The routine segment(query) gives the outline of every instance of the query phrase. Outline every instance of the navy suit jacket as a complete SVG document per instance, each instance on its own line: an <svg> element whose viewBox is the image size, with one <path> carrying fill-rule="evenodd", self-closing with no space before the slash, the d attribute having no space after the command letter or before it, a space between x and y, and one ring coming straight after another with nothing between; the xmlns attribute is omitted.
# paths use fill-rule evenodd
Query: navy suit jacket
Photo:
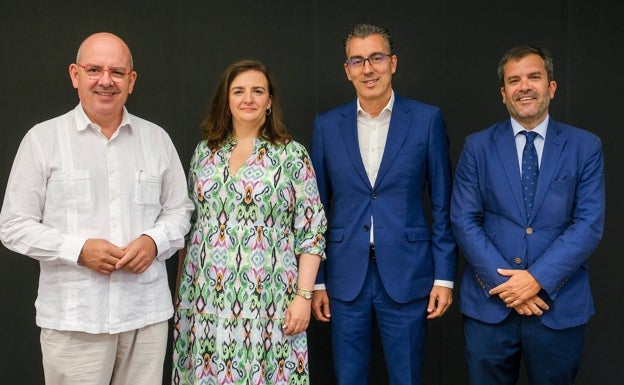
<svg viewBox="0 0 624 385"><path fill-rule="evenodd" d="M509 119L467 137L456 171L451 206L451 215L454 234L467 262L460 288L460 309L464 314L487 323L499 323L514 309L507 308L499 296L490 296L487 291L509 279L498 274L496 268L528 270L544 289L538 295L551 306L540 318L543 324L555 329L562 329L584 324L595 311L589 283L588 258L599 243L603 233L605 203L604 162L600 139L589 132L557 122L550 118L545 139L532 216L528 218L523 200L520 171L513 131Z"/></svg>
<svg viewBox="0 0 624 385"><path fill-rule="evenodd" d="M321 264L316 283L325 283L329 296L346 301L353 300L361 291L368 267L371 218L374 217L374 235L378 269L386 291L396 302L405 302L428 296L435 279L454 281L456 277L456 248L450 225L451 166L448 151L448 139L445 125L440 110L436 107L403 98L395 94L394 102L386 145L375 185L371 186L360 154L357 129L357 100L315 117L311 155L317 178L321 198L328 216L329 227L326 236L327 244L326 249L327 259ZM427 191L431 197L427 206L424 202ZM427 217L432 218L432 224L428 224Z"/></svg>

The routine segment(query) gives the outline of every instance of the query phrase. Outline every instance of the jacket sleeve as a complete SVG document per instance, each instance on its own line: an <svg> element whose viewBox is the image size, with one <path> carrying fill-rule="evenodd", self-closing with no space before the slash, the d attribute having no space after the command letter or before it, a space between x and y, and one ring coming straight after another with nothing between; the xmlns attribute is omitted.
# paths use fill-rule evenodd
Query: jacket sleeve
<svg viewBox="0 0 624 385"><path fill-rule="evenodd" d="M328 176L325 162L323 138L322 133L321 120L319 116L317 116L314 121L312 137L312 143L310 155L316 176L316 179L320 198L323 205L325 214L329 217L331 210L330 204L331 198L331 185ZM316 284L325 284L325 261L322 260L317 275Z"/></svg>
<svg viewBox="0 0 624 385"><path fill-rule="evenodd" d="M431 202L432 222L432 240L434 264L434 280L455 281L457 258L456 244L452 233L450 221L450 201L452 186L452 170L448 148L449 144L445 123L438 108L432 118L430 125L428 164L428 172Z"/></svg>

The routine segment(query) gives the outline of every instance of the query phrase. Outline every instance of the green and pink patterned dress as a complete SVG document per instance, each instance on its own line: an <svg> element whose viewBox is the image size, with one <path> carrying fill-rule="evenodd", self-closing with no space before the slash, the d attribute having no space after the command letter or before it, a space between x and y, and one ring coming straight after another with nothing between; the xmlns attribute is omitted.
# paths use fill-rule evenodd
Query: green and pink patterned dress
<svg viewBox="0 0 624 385"><path fill-rule="evenodd" d="M307 343L306 332L286 337L282 332L286 309L296 293L298 255L304 253L324 255L326 220L318 193L314 172L306 148L294 141L281 145L274 145L262 138L254 140L254 153L234 175L230 174L227 165L235 142L231 140L213 153L202 140L196 148L189 170L189 192L195 204L195 212L182 273L175 315L172 383L212 385L309 384Z"/></svg>

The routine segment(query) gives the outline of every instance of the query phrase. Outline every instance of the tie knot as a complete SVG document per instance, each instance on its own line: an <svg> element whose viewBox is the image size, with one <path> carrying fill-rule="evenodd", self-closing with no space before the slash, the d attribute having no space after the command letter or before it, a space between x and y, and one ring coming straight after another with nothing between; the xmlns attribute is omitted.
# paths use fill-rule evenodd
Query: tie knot
<svg viewBox="0 0 624 385"><path fill-rule="evenodd" d="M526 137L527 143L531 143L534 141L538 134L537 132L529 131L523 131L523 133Z"/></svg>

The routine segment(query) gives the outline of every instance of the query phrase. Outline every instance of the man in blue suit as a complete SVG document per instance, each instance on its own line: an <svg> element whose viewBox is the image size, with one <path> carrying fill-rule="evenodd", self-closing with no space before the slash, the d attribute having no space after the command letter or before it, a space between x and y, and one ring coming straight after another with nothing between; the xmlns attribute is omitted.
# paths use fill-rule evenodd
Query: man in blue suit
<svg viewBox="0 0 624 385"><path fill-rule="evenodd" d="M451 216L454 234L467 262L460 289L460 309L464 316L465 351L470 381L472 385L515 385L518 380L521 356L531 385L572 385L580 363L585 327L594 310L589 282L588 259L602 238L605 206L604 163L600 139L589 132L557 122L548 116L548 108L558 86L554 80L552 57L546 50L521 45L506 52L498 65L502 99L511 117L467 138L456 169L451 208Z"/></svg>
<svg viewBox="0 0 624 385"><path fill-rule="evenodd" d="M347 58L344 67L347 77L354 85L358 97L352 102L317 116L314 125L311 156L315 169L321 197L329 217L326 252L328 257L319 271L312 306L315 318L326 322L331 319L332 347L337 379L339 385L368 384L372 339L375 320L379 328L391 384L421 384L426 320L442 316L451 305L453 283L456 277L456 249L450 225L451 164L449 159L446 129L440 110L436 107L403 98L392 91L391 80L397 66L390 33L385 27L360 23L345 36L344 44ZM426 192L430 195L429 207L423 201ZM432 225L428 224L426 212L429 208Z"/></svg>

